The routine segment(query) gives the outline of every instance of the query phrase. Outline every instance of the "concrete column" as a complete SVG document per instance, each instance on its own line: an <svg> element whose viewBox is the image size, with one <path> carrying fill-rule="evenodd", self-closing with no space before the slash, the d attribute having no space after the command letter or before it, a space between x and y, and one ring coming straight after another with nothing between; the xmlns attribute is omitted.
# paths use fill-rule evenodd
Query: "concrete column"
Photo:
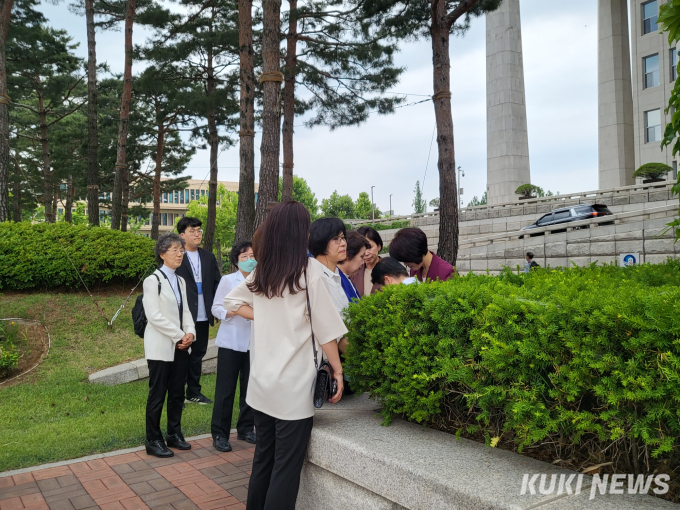
<svg viewBox="0 0 680 510"><path fill-rule="evenodd" d="M629 40L627 0L598 0L598 131L599 171L598 175L599 189L605 189L634 184L633 174L635 162L633 110Z"/></svg>
<svg viewBox="0 0 680 510"><path fill-rule="evenodd" d="M520 12L519 0L504 0L498 10L486 15L487 58L487 187L489 204L496 204L516 200L515 188L523 184L530 183L530 174L523 63Z"/></svg>

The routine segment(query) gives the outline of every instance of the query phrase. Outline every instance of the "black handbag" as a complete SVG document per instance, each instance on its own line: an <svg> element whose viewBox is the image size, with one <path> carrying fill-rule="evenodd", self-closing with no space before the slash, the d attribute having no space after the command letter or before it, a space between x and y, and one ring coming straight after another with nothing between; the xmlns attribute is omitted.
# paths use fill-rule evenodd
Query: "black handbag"
<svg viewBox="0 0 680 510"><path fill-rule="evenodd" d="M309 317L312 334L312 341L315 366L317 370L317 374L315 379L314 388L313 401L315 408L321 408L323 404L337 393L337 383L333 376L333 370L330 364L326 361L322 361L320 366L318 362L318 352L315 345L316 343L313 328L311 309L308 288L306 270L304 273L306 287L305 288L307 303L307 310Z"/></svg>

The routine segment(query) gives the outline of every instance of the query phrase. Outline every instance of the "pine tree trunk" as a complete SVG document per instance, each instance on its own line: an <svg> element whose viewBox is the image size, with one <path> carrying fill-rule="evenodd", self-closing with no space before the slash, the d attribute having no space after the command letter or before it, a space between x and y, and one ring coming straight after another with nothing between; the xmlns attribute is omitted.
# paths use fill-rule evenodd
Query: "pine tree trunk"
<svg viewBox="0 0 680 510"><path fill-rule="evenodd" d="M219 239L216 239L215 243L216 245L216 259L220 273L222 273L223 269L223 263L222 256L221 243Z"/></svg>
<svg viewBox="0 0 680 510"><path fill-rule="evenodd" d="M87 30L88 60L87 66L88 84L88 138L87 161L87 210L88 220L91 225L99 226L99 197L98 174L98 145L97 122L97 79L96 48L93 0L85 0L85 6Z"/></svg>
<svg viewBox="0 0 680 510"><path fill-rule="evenodd" d="M122 189L121 212L121 231L126 232L128 228L129 220L129 172L127 166L122 173Z"/></svg>
<svg viewBox="0 0 680 510"><path fill-rule="evenodd" d="M2 7L0 11L2 18L0 21L0 223L9 219L9 171L10 162L9 139L9 101L7 85L7 79L5 45L13 1L11 0L3 0Z"/></svg>
<svg viewBox="0 0 680 510"><path fill-rule="evenodd" d="M14 210L13 215L13 219L16 223L22 221L21 196L21 180L20 167L18 162L16 158L14 163L15 169L14 181L13 186L13 208Z"/></svg>
<svg viewBox="0 0 680 510"><path fill-rule="evenodd" d="M69 174L67 180L66 197L64 215L65 213L64 220L69 223L72 223L72 211L74 191L73 184L73 179L72 174Z"/></svg>
<svg viewBox="0 0 680 510"><path fill-rule="evenodd" d="M38 94L39 108L39 120L40 138L42 150L42 167L44 186L43 202L45 209L45 221L49 223L56 223L56 213L53 202L55 196L53 187L49 147L46 113L44 106L44 100L42 94Z"/></svg>
<svg viewBox="0 0 680 510"><path fill-rule="evenodd" d="M239 198L237 208L237 222L235 234L235 242L251 240L254 232L255 206L255 195L254 186L255 182L254 159L254 131L255 125L254 108L255 86L254 71L252 17L252 0L238 0L240 75L240 138L239 153L240 159Z"/></svg>
<svg viewBox="0 0 680 510"><path fill-rule="evenodd" d="M282 135L283 141L283 158L282 201L292 200L293 188L293 177L294 157L293 146L295 107L295 85L297 58L297 0L289 0L289 25L287 37L287 46L285 62L285 76L283 97L284 99Z"/></svg>
<svg viewBox="0 0 680 510"><path fill-rule="evenodd" d="M208 103L207 120L210 151L210 175L208 191L208 210L206 226L203 241L203 248L212 253L216 222L216 206L218 169L217 160L219 145L219 140L215 116L215 109L210 100L213 93L216 87L216 79L214 75L212 47L210 44L207 53L207 63L208 71L206 92L209 100ZM214 6L213 8L213 18L214 16Z"/></svg>
<svg viewBox="0 0 680 510"><path fill-rule="evenodd" d="M433 0L431 35L433 58L433 74L434 94L433 98L436 122L438 151L438 165L440 181L440 212L439 241L437 253L440 257L455 266L456 262L458 246L458 206L456 188L455 160L450 87L450 67L449 44L450 34L448 25L444 19L447 13L446 8L446 2L442 0Z"/></svg>
<svg viewBox="0 0 680 510"><path fill-rule="evenodd" d="M261 79L263 90L262 133L258 199L255 218L255 225L256 229L266 219L269 203L277 201L278 195L280 137L281 133L280 120L280 97L281 83L277 73L280 73L280 52L279 45L281 0L263 0L263 75Z"/></svg>
<svg viewBox="0 0 680 510"><path fill-rule="evenodd" d="M151 233L151 238L157 240L159 236L159 228L161 216L160 214L161 186L161 181L162 165L164 146L164 137L165 133L163 125L159 124L158 128L157 139L156 155L154 180L153 181L153 215Z"/></svg>
<svg viewBox="0 0 680 510"><path fill-rule="evenodd" d="M134 18L135 18L136 0L128 0L125 21L125 61L122 98L121 103L119 129L117 147L117 157L115 167L114 187L112 197L111 220L111 229L120 229L122 209L122 189L123 173L126 168L126 155L127 139L129 124L129 115L132 86L132 56L133 46L132 42Z"/></svg>

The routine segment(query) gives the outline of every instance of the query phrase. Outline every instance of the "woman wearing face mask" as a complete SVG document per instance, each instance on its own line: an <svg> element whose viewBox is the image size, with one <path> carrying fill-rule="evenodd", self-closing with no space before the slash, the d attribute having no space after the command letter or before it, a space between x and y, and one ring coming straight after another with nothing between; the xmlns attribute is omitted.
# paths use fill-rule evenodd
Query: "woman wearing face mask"
<svg viewBox="0 0 680 510"><path fill-rule="evenodd" d="M251 273L256 265L251 242L239 242L234 245L230 254L231 265L239 267L237 271L222 277L217 289L211 310L213 315L221 320L215 343L218 347L217 373L214 405L211 426L214 447L220 452L228 452L232 450L229 439L236 388L240 373L240 410L237 426L237 438L252 444L257 443L254 431L254 414L252 409L246 402L246 397L250 368L250 356L249 349L251 333L251 321L225 310L223 305L224 297Z"/></svg>

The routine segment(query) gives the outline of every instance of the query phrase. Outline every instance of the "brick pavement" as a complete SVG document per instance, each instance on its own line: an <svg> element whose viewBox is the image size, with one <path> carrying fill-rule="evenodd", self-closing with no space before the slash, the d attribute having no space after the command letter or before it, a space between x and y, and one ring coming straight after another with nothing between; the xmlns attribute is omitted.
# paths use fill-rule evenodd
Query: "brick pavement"
<svg viewBox="0 0 680 510"><path fill-rule="evenodd" d="M214 449L210 438L191 441L192 450L183 452L175 450L175 456L168 459L160 459L141 452L128 453L56 467L48 468L0 478L0 510L200 510L244 510L254 449L253 445L239 441L233 433L230 439L234 451L227 453L220 453Z"/></svg>

